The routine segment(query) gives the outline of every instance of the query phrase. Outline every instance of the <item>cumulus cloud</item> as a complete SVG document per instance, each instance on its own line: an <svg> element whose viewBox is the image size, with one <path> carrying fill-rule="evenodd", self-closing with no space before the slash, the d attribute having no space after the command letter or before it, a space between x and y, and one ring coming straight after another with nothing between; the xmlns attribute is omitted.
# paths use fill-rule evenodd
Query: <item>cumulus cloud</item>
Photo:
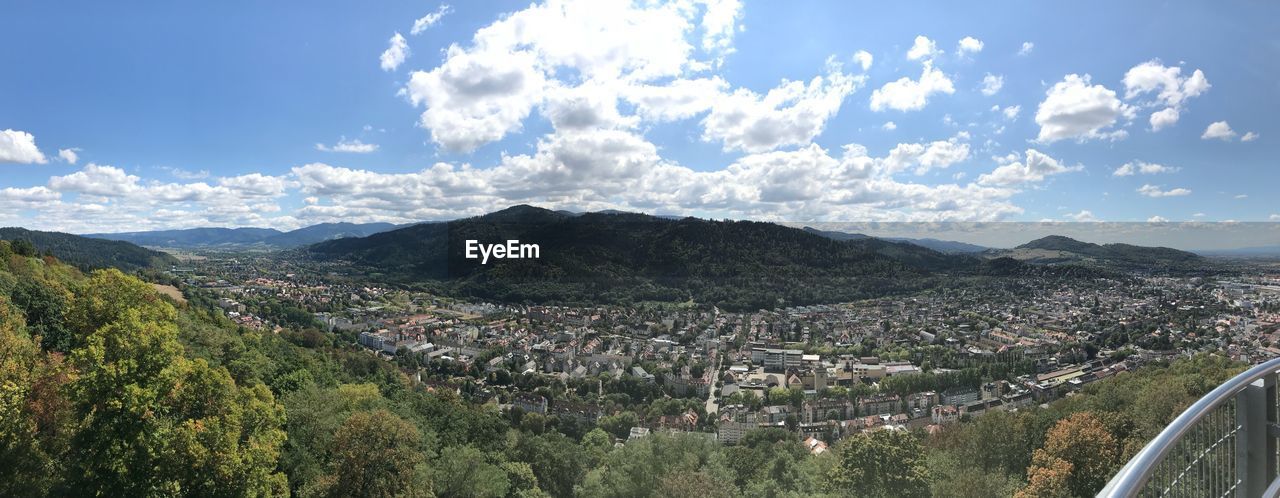
<svg viewBox="0 0 1280 498"><path fill-rule="evenodd" d="M452 12L452 7L447 4L441 4L436 11L429 13L415 21L410 31L411 35L417 35L438 24L444 16Z"/></svg>
<svg viewBox="0 0 1280 498"><path fill-rule="evenodd" d="M10 129L0 130L0 163L43 164L47 162L46 158L36 145L34 136L30 133L23 131Z"/></svg>
<svg viewBox="0 0 1280 498"><path fill-rule="evenodd" d="M1007 106L1000 110L1000 111L1004 118L1011 121L1016 119L1020 113L1021 109L1021 105L1015 105L1011 106Z"/></svg>
<svg viewBox="0 0 1280 498"><path fill-rule="evenodd" d="M1237 134L1226 121L1218 121L1212 123L1206 127L1205 131L1202 133L1201 138L1206 140L1211 139L1217 139L1229 141L1237 135Z"/></svg>
<svg viewBox="0 0 1280 498"><path fill-rule="evenodd" d="M1162 197L1168 197L1185 196L1191 194L1191 190L1184 188L1175 188L1168 190L1163 190L1157 186L1148 184L1144 184L1143 186L1137 189L1138 193L1144 196L1157 198Z"/></svg>
<svg viewBox="0 0 1280 498"><path fill-rule="evenodd" d="M1150 217L1147 221L1149 223L1163 223L1168 222L1168 219L1158 215Z"/></svg>
<svg viewBox="0 0 1280 498"><path fill-rule="evenodd" d="M982 41L970 36L966 36L958 42L956 53L957 55L962 57L968 54L975 54L982 51L984 44Z"/></svg>
<svg viewBox="0 0 1280 498"><path fill-rule="evenodd" d="M113 166L96 164L91 162L80 171L68 175L51 177L48 183L49 188L62 192L73 192L103 197L117 197L126 195L140 188L138 184L139 177L127 174L124 170Z"/></svg>
<svg viewBox="0 0 1280 498"><path fill-rule="evenodd" d="M1114 176L1131 176L1135 174L1143 174L1145 175L1176 172L1179 168L1170 167L1159 164L1140 161L1132 161L1124 164L1112 172Z"/></svg>
<svg viewBox="0 0 1280 498"><path fill-rule="evenodd" d="M941 71L933 67L932 62L927 60L923 64L921 77L917 80L913 80L908 77L903 77L898 80L887 83L873 92L870 98L870 109L877 112L889 109L901 111L913 111L923 109L927 104L930 96L941 93L946 94L954 94L954 88L951 80Z"/></svg>
<svg viewBox="0 0 1280 498"><path fill-rule="evenodd" d="M1120 101L1115 92L1102 85L1092 85L1090 75L1070 74L1047 91L1045 100L1040 103L1035 116L1035 122L1041 126L1037 141L1049 143L1065 139L1118 139L1128 134L1122 129L1111 129L1120 118L1131 119L1135 114L1136 110Z"/></svg>
<svg viewBox="0 0 1280 498"><path fill-rule="evenodd" d="M576 122L575 117L621 116L615 105L619 99L637 103L638 113L645 118L684 119L709 110L729 90L723 80L698 76L732 51L732 39L741 16L741 3L735 0L711 0L688 3L639 4L613 1L566 1L535 4L477 30L468 46L453 44L446 50L443 64L426 71L414 71L402 93L414 105L424 108L418 124L428 130L434 142L450 150L467 152L519 130L534 109L562 113L548 118L568 118L562 122ZM703 34L699 48L690 43L691 35L699 31ZM610 125L627 124L631 119L613 119ZM828 80L842 80L839 74L830 74ZM559 101L547 103L547 97L560 97Z"/></svg>
<svg viewBox="0 0 1280 498"><path fill-rule="evenodd" d="M932 40L922 35L916 37L912 46L907 53L908 60L919 60L926 61L932 59L941 53L937 48L936 43Z"/></svg>
<svg viewBox="0 0 1280 498"><path fill-rule="evenodd" d="M1066 215L1066 217L1073 220L1077 222L1095 222L1099 221L1097 217L1089 210L1082 210L1076 213Z"/></svg>
<svg viewBox="0 0 1280 498"><path fill-rule="evenodd" d="M1000 91L1004 83L1004 79L1002 75L995 75L988 73L983 77L981 92L988 97L994 95Z"/></svg>
<svg viewBox="0 0 1280 498"><path fill-rule="evenodd" d="M1070 172L1083 170L1083 165L1068 166L1063 165L1060 161L1034 149L1026 149L1024 158L1010 157L1002 158L1006 163L996 168L992 172L979 176L978 183L983 185L1014 186L1030 183L1039 183L1049 176Z"/></svg>
<svg viewBox="0 0 1280 498"><path fill-rule="evenodd" d="M864 72L870 69L874 59L871 53L870 53L865 50L858 50L853 56L854 61L858 63Z"/></svg>
<svg viewBox="0 0 1280 498"><path fill-rule="evenodd" d="M338 142L331 146L321 143L315 143L316 150L328 152L361 153L371 153L377 151L380 146L373 144L365 143L358 139L349 140L342 136Z"/></svg>
<svg viewBox="0 0 1280 498"><path fill-rule="evenodd" d="M1185 102L1206 92L1211 87L1202 71L1198 69L1188 76L1181 76L1182 67L1166 67L1156 59L1136 65L1128 70L1123 79L1126 90L1125 99L1132 99L1151 93L1155 93L1155 101L1147 104L1148 106L1163 105L1163 109L1152 113L1149 119L1152 131L1158 131L1176 123L1180 116L1180 112Z"/></svg>
<svg viewBox="0 0 1280 498"><path fill-rule="evenodd" d="M718 99L702 123L704 127L703 140L722 142L725 150L737 150L756 152L771 150L784 145L798 145L806 143L821 133L827 121L839 110L844 99L858 87L862 80L834 70L824 77L816 77L809 82L786 81L763 96L743 88Z"/></svg>
<svg viewBox="0 0 1280 498"><path fill-rule="evenodd" d="M880 127L884 130L888 131L892 131L897 129L897 124L892 121L887 121Z"/></svg>
<svg viewBox="0 0 1280 498"><path fill-rule="evenodd" d="M406 59L411 54L405 38L398 32L389 40L389 46L380 56L380 67L385 71L392 71L399 67Z"/></svg>
<svg viewBox="0 0 1280 498"><path fill-rule="evenodd" d="M1027 41L1022 43L1018 52L1017 51L1017 55L1022 56L1028 55L1033 51L1035 46L1033 42Z"/></svg>
<svg viewBox="0 0 1280 498"><path fill-rule="evenodd" d="M1251 131L1244 134L1241 138L1241 142L1251 142L1259 138L1259 134Z"/></svg>
<svg viewBox="0 0 1280 498"><path fill-rule="evenodd" d="M69 164L74 164L79 160L78 152L81 150L77 148L71 148L69 149L60 149L58 152L58 156L65 162Z"/></svg>

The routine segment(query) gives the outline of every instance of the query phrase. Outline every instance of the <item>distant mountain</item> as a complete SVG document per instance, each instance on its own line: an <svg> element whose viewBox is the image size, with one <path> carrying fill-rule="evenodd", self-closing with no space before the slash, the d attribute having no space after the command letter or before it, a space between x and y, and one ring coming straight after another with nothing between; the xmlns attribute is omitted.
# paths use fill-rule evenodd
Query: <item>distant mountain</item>
<svg viewBox="0 0 1280 498"><path fill-rule="evenodd" d="M921 246L940 252L950 254L969 254L980 253L990 248L978 245L955 241L942 240L933 238L885 238L885 240L900 242L904 242Z"/></svg>
<svg viewBox="0 0 1280 498"><path fill-rule="evenodd" d="M267 245L284 248L298 247L328 240L350 237L362 237L397 228L397 225L389 223L373 223L357 224L345 223L327 223L314 225L268 237L262 241Z"/></svg>
<svg viewBox="0 0 1280 498"><path fill-rule="evenodd" d="M1269 258L1280 257L1280 245L1275 245L1271 246L1262 246L1226 249L1198 250L1192 251L1198 254L1208 256L1255 258L1264 257Z"/></svg>
<svg viewBox="0 0 1280 498"><path fill-rule="evenodd" d="M874 237L863 234L824 230L804 226L803 230L812 233L836 240L860 240L872 238L894 242L907 243L923 247L947 254L960 254L979 253L989 249L982 246L960 242L942 240L931 238Z"/></svg>
<svg viewBox="0 0 1280 498"><path fill-rule="evenodd" d="M0 228L0 240L26 239L41 252L49 252L59 259L84 270L100 268L113 267L126 271L132 271L143 268L162 267L177 263L176 259L167 254L147 249L128 242L98 239L58 232L33 231L22 228Z"/></svg>
<svg viewBox="0 0 1280 498"><path fill-rule="evenodd" d="M458 293L507 301L612 302L693 300L738 309L843 301L923 289L937 283L938 272L982 264L979 259L944 255L923 247L874 239L839 241L802 230L769 223L742 221L714 221L691 218L675 220L634 213L586 213L574 215L521 205L483 216L442 223L422 224L360 238L337 239L312 245L306 250L316 258L347 260L386 279L445 287ZM512 240L539 244L540 259L498 259L485 265L463 256L465 240L496 243Z"/></svg>
<svg viewBox="0 0 1280 498"><path fill-rule="evenodd" d="M216 247L237 248L256 247L284 249L298 247L336 238L365 236L395 228L396 224L384 223L355 224L351 223L325 223L310 226L287 232L265 228L201 228L136 232L86 234L85 237L125 241L144 246L186 248L205 248Z"/></svg>
<svg viewBox="0 0 1280 498"><path fill-rule="evenodd" d="M1133 269L1153 270L1170 269L1199 269L1204 266L1204 258L1194 253L1165 247L1149 247L1118 243L1100 245L1076 240L1065 236L1052 235L1006 250L994 249L984 252L984 256L991 258L1007 257L1026 262L1045 264L1076 263L1096 264Z"/></svg>

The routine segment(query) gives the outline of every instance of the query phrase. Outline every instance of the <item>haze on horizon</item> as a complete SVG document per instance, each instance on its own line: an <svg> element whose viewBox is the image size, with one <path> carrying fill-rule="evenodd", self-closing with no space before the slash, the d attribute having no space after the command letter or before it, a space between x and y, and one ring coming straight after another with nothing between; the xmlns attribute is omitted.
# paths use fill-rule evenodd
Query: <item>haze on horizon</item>
<svg viewBox="0 0 1280 498"><path fill-rule="evenodd" d="M1280 7L1269 3L1181 5L1174 10L1135 3L1009 4L864 7L838 2L798 7L781 4L686 0L637 5L626 2L557 0L532 3L354 5L334 1L305 4L230 2L213 5L58 3L17 3L0 22L0 41L17 48L0 54L13 76L0 81L0 224L83 233L221 226L292 228L337 221L406 223L477 215L521 203L575 211L614 209L658 214L794 222L1040 222L1101 221L1143 222L1118 231L1058 233L1082 240L1205 249L1275 245L1275 223L1204 224L1209 221L1280 222L1280 209L1267 202L1280 179L1276 158L1280 34L1271 27ZM914 235L1006 248L1032 239L998 231L943 229Z"/></svg>

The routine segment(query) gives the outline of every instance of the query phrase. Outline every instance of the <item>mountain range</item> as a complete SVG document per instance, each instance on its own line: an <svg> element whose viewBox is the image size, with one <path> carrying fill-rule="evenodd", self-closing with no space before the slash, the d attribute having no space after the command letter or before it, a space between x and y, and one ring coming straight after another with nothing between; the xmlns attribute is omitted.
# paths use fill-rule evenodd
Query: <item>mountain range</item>
<svg viewBox="0 0 1280 498"><path fill-rule="evenodd" d="M359 224L342 222L318 224L286 232L268 228L200 228L134 232L85 234L84 237L124 241L143 246L181 248L248 248L253 247L279 249L295 248L327 240L349 237L362 237L397 228L393 223L369 223Z"/></svg>

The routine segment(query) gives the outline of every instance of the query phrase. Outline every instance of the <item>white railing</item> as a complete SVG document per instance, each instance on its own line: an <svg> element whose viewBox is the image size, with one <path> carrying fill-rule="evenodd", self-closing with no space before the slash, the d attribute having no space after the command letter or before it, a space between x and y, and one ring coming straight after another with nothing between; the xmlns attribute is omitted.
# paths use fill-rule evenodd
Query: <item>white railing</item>
<svg viewBox="0 0 1280 498"><path fill-rule="evenodd" d="M1243 372L1210 392L1182 413L1138 453L1115 476L1097 496L1111 498L1184 496L1191 497L1270 497L1280 495L1280 481L1277 477L1277 438L1280 434L1277 424L1277 373L1280 369L1280 359L1273 359Z"/></svg>

